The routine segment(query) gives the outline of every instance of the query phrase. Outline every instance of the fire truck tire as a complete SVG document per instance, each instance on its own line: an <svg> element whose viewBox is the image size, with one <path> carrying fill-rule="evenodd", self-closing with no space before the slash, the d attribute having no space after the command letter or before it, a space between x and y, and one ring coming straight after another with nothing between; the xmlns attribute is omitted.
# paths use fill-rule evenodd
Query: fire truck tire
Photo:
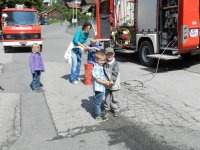
<svg viewBox="0 0 200 150"><path fill-rule="evenodd" d="M43 46L41 44L40 46L40 52L42 52L42 50Z"/></svg>
<svg viewBox="0 0 200 150"><path fill-rule="evenodd" d="M139 56L141 64L145 66L150 67L154 65L155 61L156 60L152 58L148 58L147 55L154 54L153 44L152 46L151 42L147 41L143 41L139 47Z"/></svg>
<svg viewBox="0 0 200 150"><path fill-rule="evenodd" d="M4 46L4 49L5 53L9 53L9 49L12 48L8 46Z"/></svg>

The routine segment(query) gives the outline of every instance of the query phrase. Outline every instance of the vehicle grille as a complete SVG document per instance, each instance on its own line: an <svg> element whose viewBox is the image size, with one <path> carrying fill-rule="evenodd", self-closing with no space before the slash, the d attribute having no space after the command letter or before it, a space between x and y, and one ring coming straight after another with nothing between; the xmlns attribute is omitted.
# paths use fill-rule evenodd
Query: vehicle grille
<svg viewBox="0 0 200 150"><path fill-rule="evenodd" d="M41 38L41 35L39 34L5 34L4 36L3 34L4 39L7 40L28 40L35 39L39 39ZM36 35L37 35L37 38L36 37Z"/></svg>

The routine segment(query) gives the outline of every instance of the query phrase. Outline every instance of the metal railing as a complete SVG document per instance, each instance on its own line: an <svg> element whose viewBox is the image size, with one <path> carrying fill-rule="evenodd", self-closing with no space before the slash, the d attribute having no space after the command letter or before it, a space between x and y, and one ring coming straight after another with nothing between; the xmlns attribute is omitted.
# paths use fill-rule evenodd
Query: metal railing
<svg viewBox="0 0 200 150"><path fill-rule="evenodd" d="M92 18L88 19L85 19L81 20L76 23L70 23L67 27L67 29L75 28L79 26L81 26L86 22L90 22L92 25L95 24L95 20Z"/></svg>

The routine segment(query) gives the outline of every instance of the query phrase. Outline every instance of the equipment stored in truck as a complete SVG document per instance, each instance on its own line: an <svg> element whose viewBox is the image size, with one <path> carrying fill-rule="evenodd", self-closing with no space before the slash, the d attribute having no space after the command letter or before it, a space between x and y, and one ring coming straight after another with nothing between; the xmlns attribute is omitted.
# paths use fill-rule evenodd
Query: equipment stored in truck
<svg viewBox="0 0 200 150"><path fill-rule="evenodd" d="M165 60L174 59L178 59L188 54L200 54L199 43L199 30L200 26L199 15L199 0L122 0L115 0L114 3L110 0L111 1L106 1L109 9L107 14L111 15L113 20L100 13L96 20L100 19L100 25L102 20L109 23L108 27L102 25L100 29L107 33L112 27L112 32L111 34L114 48L116 52L138 52L141 63L146 66L152 66L156 59L161 59Z"/></svg>

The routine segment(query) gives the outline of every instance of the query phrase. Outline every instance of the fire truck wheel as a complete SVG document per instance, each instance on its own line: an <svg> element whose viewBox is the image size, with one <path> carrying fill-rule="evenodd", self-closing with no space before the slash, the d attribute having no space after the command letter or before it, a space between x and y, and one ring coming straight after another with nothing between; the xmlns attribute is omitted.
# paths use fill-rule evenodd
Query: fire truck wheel
<svg viewBox="0 0 200 150"><path fill-rule="evenodd" d="M9 53L9 51L10 47L8 46L4 46L4 49L5 53Z"/></svg>
<svg viewBox="0 0 200 150"><path fill-rule="evenodd" d="M41 44L40 46L40 52L42 52L42 48L43 48Z"/></svg>
<svg viewBox="0 0 200 150"><path fill-rule="evenodd" d="M149 67L153 66L155 61L155 59L149 58L148 59L147 55L154 54L154 50L152 45L151 42L147 41L143 41L139 47L139 57L142 65Z"/></svg>

